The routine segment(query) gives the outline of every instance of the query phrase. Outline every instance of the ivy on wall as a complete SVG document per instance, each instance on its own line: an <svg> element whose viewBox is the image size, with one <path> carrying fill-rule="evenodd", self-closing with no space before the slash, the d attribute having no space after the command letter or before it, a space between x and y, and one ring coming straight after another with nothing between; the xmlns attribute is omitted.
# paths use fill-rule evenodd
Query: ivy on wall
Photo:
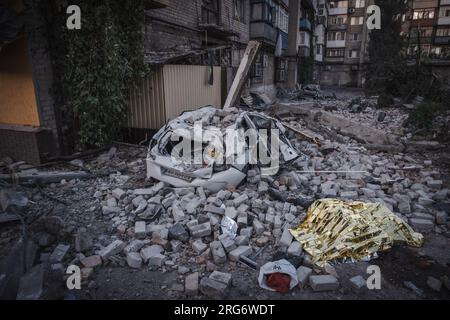
<svg viewBox="0 0 450 320"><path fill-rule="evenodd" d="M72 132L76 135L76 143L78 147L97 147L106 145L120 136L120 129L126 120L128 100L130 89L139 83L148 72L148 68L144 61L144 45L143 41L144 23L144 13L143 0L124 1L120 0L77 0L69 2L58 0L46 0L39 3L46 18L49 37L49 42L56 78L54 91L57 96L58 109L66 120L71 119ZM76 4L81 8L81 30L68 30L66 26L67 6Z"/></svg>

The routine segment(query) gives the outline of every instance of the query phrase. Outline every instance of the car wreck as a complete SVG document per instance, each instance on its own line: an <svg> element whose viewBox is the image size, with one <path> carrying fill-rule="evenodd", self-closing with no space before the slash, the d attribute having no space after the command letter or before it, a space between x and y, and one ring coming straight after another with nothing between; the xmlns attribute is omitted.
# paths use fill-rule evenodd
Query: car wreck
<svg viewBox="0 0 450 320"><path fill-rule="evenodd" d="M245 111L241 112L233 108L226 110L218 109L212 106L206 106L198 110L187 112L170 121L154 135L150 143L147 159L147 177L156 179L167 183L175 187L202 187L212 192L217 192L224 189L235 189L246 177L246 173L250 166L254 165L258 166L263 174L272 175L278 172L279 165L298 159L302 154L293 147L286 135L286 129L279 121L261 113Z"/></svg>

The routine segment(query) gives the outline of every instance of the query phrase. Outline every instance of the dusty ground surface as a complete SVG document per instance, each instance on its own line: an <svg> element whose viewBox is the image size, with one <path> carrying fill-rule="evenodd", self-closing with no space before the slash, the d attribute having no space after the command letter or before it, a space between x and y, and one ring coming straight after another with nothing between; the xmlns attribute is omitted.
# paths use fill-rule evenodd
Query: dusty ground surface
<svg viewBox="0 0 450 320"><path fill-rule="evenodd" d="M86 257L93 255L116 239L132 240L135 217L123 211L115 216L104 214L105 203L110 199L109 193L115 188L130 190L153 187L156 182L145 179L145 166L146 148L118 146L116 150L74 164L97 174L94 179L79 181L66 181L42 186L18 187L32 202L26 214L33 221L28 229L28 236L38 244L32 265L41 262L48 264L48 259L58 243L72 246L62 262L46 275L42 299L211 299L202 293L188 298L185 291L185 277L194 272L199 272L200 278L207 277L214 270L232 274L232 282L223 294L224 299L250 299L254 300L277 299L450 299L450 292L443 283L440 293L432 289L426 284L429 276L439 279L450 275L450 235L448 223L437 225L430 231L424 233L425 241L423 248L412 248L401 245L380 254L379 258L370 262L335 265L339 281L339 290L324 292L315 292L308 286L302 289L297 287L286 294L273 293L262 289L258 286L258 272L238 263L228 261L223 265L211 263L211 259L193 252L189 243L182 246L179 253L171 255L171 259L160 267L144 266L138 269L129 268L123 255L114 256L93 269L84 279L81 290L68 291L63 273L69 264L79 264ZM433 160L426 170L438 171L443 184L442 189L449 187L448 156L442 149L423 153L400 155L401 160L421 165L427 160ZM21 236L20 224L2 224L0 228L0 261L4 271L18 262L10 257L18 254L13 248ZM368 265L376 265L381 268L382 280L381 290L364 290L355 293L350 286L350 279L359 275L368 278L367 269ZM256 261L261 265L272 260L278 249L277 244L279 236L273 231L266 248ZM323 102L322 108L331 103L339 105L337 113L347 115L347 110L341 110L349 100L361 92L349 90L338 93L338 101ZM443 211L448 213L450 208L448 195L426 208L431 215ZM90 245L77 254L73 239L76 234L88 235ZM352 114L353 118L361 117L370 124L378 111L371 110L358 114ZM404 117L404 113L396 110L385 110L388 115L385 126L387 131L390 114L393 121ZM366 151L365 155L392 159L399 155ZM423 291L421 295L404 286L404 281L409 281ZM74 166L61 163L44 169L54 169L71 170ZM298 207L293 211L299 220L305 214L306 208ZM355 181L354 177L342 177L341 185ZM320 180L319 185L309 190L309 194L320 194ZM358 143L345 137L352 147L360 147ZM387 201L394 196L389 189L386 195ZM424 207L411 204L414 212ZM11 292L3 292L3 297L11 298ZM248 190L244 187L238 190L243 194ZM322 155L309 155L313 159ZM252 237L250 241L253 245L256 238ZM355 154L350 148L350 157ZM331 154L331 158L340 154Z"/></svg>

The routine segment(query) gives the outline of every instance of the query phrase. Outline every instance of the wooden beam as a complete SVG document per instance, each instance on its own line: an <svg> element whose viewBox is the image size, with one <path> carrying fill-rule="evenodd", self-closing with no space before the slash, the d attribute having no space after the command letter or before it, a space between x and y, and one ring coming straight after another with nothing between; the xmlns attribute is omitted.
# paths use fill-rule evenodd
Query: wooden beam
<svg viewBox="0 0 450 320"><path fill-rule="evenodd" d="M242 59L236 75L234 79L226 100L224 105L224 109L227 109L233 107L240 96L243 87L248 78L248 74L255 60L261 45L261 43L257 41L250 41L247 46L246 50Z"/></svg>

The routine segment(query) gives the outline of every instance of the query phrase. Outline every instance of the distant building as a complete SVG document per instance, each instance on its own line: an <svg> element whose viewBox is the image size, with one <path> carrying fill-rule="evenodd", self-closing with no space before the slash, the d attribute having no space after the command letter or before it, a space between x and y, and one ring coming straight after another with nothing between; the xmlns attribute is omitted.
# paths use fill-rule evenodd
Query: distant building
<svg viewBox="0 0 450 320"><path fill-rule="evenodd" d="M408 55L412 62L420 55L425 64L430 65L435 73L446 83L450 85L450 0L411 0L408 2L409 10L402 18L403 22L403 29L402 31L407 38L408 42Z"/></svg>
<svg viewBox="0 0 450 320"><path fill-rule="evenodd" d="M344 1L327 1L328 9L328 13L326 30L326 47L323 67L321 73L320 83L325 85L336 86L361 86L364 80L363 75L365 65L368 61L367 54L367 46L369 41L368 30L366 26L367 18L367 6L373 3L373 0L346 0Z"/></svg>

